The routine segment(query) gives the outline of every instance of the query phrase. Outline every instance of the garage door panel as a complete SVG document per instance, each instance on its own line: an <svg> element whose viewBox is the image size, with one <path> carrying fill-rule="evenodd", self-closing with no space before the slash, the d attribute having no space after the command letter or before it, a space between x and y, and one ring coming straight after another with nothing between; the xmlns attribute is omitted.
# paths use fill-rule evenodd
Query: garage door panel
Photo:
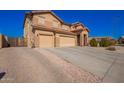
<svg viewBox="0 0 124 93"><path fill-rule="evenodd" d="M73 37L67 37L61 36L60 39L60 47L69 46L75 46L75 38Z"/></svg>
<svg viewBox="0 0 124 93"><path fill-rule="evenodd" d="M40 42L39 45L41 48L46 48L53 47L53 36L45 35L40 35L39 42Z"/></svg>

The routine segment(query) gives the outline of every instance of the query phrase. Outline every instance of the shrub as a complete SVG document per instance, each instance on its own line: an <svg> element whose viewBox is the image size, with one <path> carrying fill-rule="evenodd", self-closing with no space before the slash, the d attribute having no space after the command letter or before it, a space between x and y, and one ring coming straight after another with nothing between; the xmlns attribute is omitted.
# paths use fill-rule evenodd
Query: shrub
<svg viewBox="0 0 124 93"><path fill-rule="evenodd" d="M116 45L118 43L115 41L111 41L111 45Z"/></svg>
<svg viewBox="0 0 124 93"><path fill-rule="evenodd" d="M111 42L110 41L106 39L102 39L99 44L100 44L101 47L107 47L111 45Z"/></svg>
<svg viewBox="0 0 124 93"><path fill-rule="evenodd" d="M97 47L97 41L95 39L91 39L90 42L90 46L95 47Z"/></svg>

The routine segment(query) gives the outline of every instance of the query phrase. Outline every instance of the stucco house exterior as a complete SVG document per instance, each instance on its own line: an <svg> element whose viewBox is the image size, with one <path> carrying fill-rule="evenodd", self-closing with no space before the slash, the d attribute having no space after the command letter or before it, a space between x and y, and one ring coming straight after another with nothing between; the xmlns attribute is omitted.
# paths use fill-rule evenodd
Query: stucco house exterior
<svg viewBox="0 0 124 93"><path fill-rule="evenodd" d="M40 11L32 11L25 14L24 27L24 39L26 40L27 44L27 46L31 48L34 47L39 47L43 48L52 47L60 47L77 46L86 46L88 43L88 34L89 30L83 24L78 22L70 24L63 22L63 20L62 20L51 11L47 10L42 10Z"/></svg>

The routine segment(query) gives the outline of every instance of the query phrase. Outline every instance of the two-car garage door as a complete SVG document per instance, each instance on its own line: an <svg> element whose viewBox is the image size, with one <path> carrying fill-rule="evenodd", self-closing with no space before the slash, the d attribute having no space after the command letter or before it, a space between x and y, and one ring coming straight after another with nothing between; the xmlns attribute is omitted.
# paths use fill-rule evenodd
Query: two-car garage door
<svg viewBox="0 0 124 93"><path fill-rule="evenodd" d="M46 48L53 47L53 36L51 35L40 35L39 38L39 46L42 48Z"/></svg>
<svg viewBox="0 0 124 93"><path fill-rule="evenodd" d="M60 37L60 47L73 46L75 46L75 38L73 37L61 36Z"/></svg>
<svg viewBox="0 0 124 93"><path fill-rule="evenodd" d="M54 47L55 42L59 44L56 44L60 47L66 47L71 46L75 46L75 37L63 36L59 36L59 42L53 41L55 40L53 35L40 35L39 38L39 47L42 48L47 48ZM58 40L57 39L57 41L58 41Z"/></svg>

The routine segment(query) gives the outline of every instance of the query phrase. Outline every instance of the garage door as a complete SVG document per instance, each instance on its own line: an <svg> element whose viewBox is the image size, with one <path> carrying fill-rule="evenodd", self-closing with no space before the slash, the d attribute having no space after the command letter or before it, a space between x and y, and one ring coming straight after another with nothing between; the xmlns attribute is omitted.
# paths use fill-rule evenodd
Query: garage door
<svg viewBox="0 0 124 93"><path fill-rule="evenodd" d="M42 48L46 48L53 47L53 36L47 35L40 35L39 42L40 42L39 46Z"/></svg>
<svg viewBox="0 0 124 93"><path fill-rule="evenodd" d="M71 46L75 46L75 38L73 37L68 37L60 36L60 47Z"/></svg>

